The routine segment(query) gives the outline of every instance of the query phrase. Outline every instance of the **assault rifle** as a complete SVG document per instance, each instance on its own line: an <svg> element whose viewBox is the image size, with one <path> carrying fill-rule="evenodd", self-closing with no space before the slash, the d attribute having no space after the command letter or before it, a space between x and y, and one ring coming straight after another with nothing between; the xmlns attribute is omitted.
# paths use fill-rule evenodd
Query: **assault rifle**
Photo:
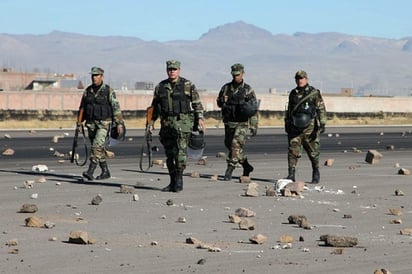
<svg viewBox="0 0 412 274"><path fill-rule="evenodd" d="M87 163L88 155L87 144L86 144L84 127L82 123L84 110L80 108L79 113L77 119L74 137L72 146L70 162L72 163L76 162L74 163L79 166L83 166ZM83 141L85 150L85 160L81 163L78 162L79 156L77 152L78 140L79 132L81 132L83 137Z"/></svg>
<svg viewBox="0 0 412 274"><path fill-rule="evenodd" d="M143 141L141 148L140 158L139 165L141 171L147 171L153 166L152 157L152 145L151 147L152 139L151 126L153 115L154 108L155 107L151 106L147 108L146 113L146 126ZM143 159L145 155L146 153L148 158L148 163L146 167L144 169L143 164Z"/></svg>

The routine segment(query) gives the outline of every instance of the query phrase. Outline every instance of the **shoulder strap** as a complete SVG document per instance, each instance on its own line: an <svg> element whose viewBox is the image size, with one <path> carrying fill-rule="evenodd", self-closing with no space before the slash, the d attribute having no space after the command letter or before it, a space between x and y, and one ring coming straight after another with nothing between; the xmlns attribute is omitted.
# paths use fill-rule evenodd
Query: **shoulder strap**
<svg viewBox="0 0 412 274"><path fill-rule="evenodd" d="M317 89L313 89L310 93L303 97L295 106L291 112L291 114L293 114L301 104L302 104L315 93L317 92Z"/></svg>

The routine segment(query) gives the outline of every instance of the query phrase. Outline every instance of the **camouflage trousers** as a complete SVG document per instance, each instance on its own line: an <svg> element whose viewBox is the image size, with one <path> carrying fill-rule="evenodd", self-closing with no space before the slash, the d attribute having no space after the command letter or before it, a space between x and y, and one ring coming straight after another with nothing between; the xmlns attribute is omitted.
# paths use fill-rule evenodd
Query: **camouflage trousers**
<svg viewBox="0 0 412 274"><path fill-rule="evenodd" d="M244 148L246 141L246 136L248 129L248 122L226 122L225 125L225 137L224 141L225 147L230 151L226 160L229 165L235 166L239 163L243 163L243 162L246 157L244 154Z"/></svg>
<svg viewBox="0 0 412 274"><path fill-rule="evenodd" d="M315 130L311 129L304 131L298 135L288 135L288 167L296 167L299 158L301 158L303 148L305 150L311 162L313 168L319 168L320 144L320 135L319 131Z"/></svg>
<svg viewBox="0 0 412 274"><path fill-rule="evenodd" d="M164 148L167 160L166 161L169 173L173 173L179 171L183 172L186 167L187 155L187 147L189 140L190 136L190 132L183 132L178 129L171 127L162 127L159 133L160 141Z"/></svg>
<svg viewBox="0 0 412 274"><path fill-rule="evenodd" d="M106 161L106 146L107 136L111 121L87 121L86 126L88 130L88 136L91 143L91 150L90 161L97 163Z"/></svg>

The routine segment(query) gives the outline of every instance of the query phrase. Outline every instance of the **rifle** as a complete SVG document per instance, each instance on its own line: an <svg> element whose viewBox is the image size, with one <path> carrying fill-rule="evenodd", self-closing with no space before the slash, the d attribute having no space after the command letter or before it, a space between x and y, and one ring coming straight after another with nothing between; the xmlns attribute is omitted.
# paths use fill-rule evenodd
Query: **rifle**
<svg viewBox="0 0 412 274"><path fill-rule="evenodd" d="M85 134L84 127L82 123L84 110L80 108L79 113L77 119L74 137L72 146L70 162L72 163L76 162L74 163L79 166L83 166L87 163L88 155L88 151L86 142L85 138ZM79 165L78 159L79 157L76 151L77 151L78 141L78 137L80 130L81 132L83 137L83 141L85 150L85 160L80 164Z"/></svg>
<svg viewBox="0 0 412 274"><path fill-rule="evenodd" d="M155 107L151 106L147 108L146 113L146 125L145 132L143 140L143 145L142 143L141 149L139 165L141 171L147 171L153 166L152 157L152 149L151 145L152 141L152 135L150 131L150 129L152 121L154 108ZM143 168L143 158L146 153L147 153L148 159L148 163L146 168Z"/></svg>

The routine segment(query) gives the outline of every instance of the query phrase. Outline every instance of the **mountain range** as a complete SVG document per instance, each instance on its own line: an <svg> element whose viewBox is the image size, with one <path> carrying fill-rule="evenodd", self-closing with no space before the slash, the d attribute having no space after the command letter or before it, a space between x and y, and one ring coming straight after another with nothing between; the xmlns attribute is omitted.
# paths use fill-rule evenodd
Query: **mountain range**
<svg viewBox="0 0 412 274"><path fill-rule="evenodd" d="M242 63L245 67L245 80L258 92L286 92L295 86L294 79L295 72L300 69L307 71L310 84L327 93L339 93L342 88L352 88L354 93L359 95L410 96L412 92L412 37L397 39L361 36L333 32L321 33L309 33L297 32L292 35L284 34L273 34L266 30L243 21L239 21L215 27L203 34L196 40L179 40L163 42L153 41L145 41L136 37L112 36L94 36L56 31L43 35L29 35L0 34L0 60L2 67L24 72L74 73L80 81L90 83L89 74L90 68L96 65L105 69L105 81L116 88L127 87L132 90L135 83L144 81L157 83L166 77L165 60L176 59L182 62L181 76L192 80L197 88L216 91L225 83L231 80L230 66L235 63Z"/></svg>

